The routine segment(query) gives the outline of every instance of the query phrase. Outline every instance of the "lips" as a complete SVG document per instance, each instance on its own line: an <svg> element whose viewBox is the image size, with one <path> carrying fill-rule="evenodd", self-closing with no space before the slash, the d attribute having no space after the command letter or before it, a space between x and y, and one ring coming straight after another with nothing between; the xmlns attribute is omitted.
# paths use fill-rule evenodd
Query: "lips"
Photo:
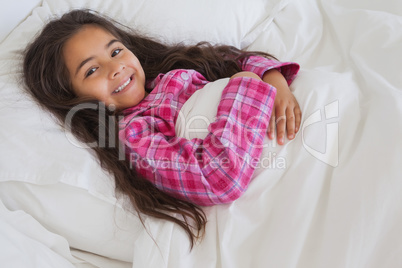
<svg viewBox="0 0 402 268"><path fill-rule="evenodd" d="M112 92L112 94L116 94L119 93L125 89L132 81L132 77L129 77L126 81L121 84L117 89Z"/></svg>

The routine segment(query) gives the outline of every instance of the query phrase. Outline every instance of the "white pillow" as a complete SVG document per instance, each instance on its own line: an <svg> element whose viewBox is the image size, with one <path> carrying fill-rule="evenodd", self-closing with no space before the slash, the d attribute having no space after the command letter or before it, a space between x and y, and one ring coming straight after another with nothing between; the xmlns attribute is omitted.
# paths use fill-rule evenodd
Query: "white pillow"
<svg viewBox="0 0 402 268"><path fill-rule="evenodd" d="M129 241L119 236L119 224L95 224L105 220L109 221L126 212L120 207L124 201L116 197L112 177L102 170L92 152L84 148L61 128L46 111L41 110L24 91L21 82L21 52L49 19L62 14L74 8L91 8L106 14L129 26L173 42L183 41L187 42L206 41L240 46L246 37L260 29L259 25L267 21L280 0L255 0L251 1L235 0L210 0L200 1L178 0L124 0L120 1L110 0L44 0L41 6L34 9L32 14L13 31L0 45L0 141L0 197L8 208L12 210L22 209L32 215L49 229L66 237L72 246L98 254L120 259L125 261L130 260L133 241L146 237L138 219L131 215L127 216L124 232L128 233ZM162 221L148 219L148 224L158 230L170 225ZM112 242L95 243L96 237L102 235ZM127 246L127 250L122 251L119 243ZM87 233L86 242L81 237L81 233Z"/></svg>
<svg viewBox="0 0 402 268"><path fill-rule="evenodd" d="M124 24L140 30L160 37L170 42L186 42L209 41L216 43L223 43L238 46L244 37L254 31L263 22L269 18L276 5L282 0L252 0L248 1L240 0L205 0L201 1L193 0L175 0L171 1L157 0L123 0L119 1L111 0L90 0L85 1L79 0L57 0L47 1L45 0L43 6L48 5L51 12L59 15L64 13L72 8L80 8L84 7L94 9L103 13L119 21Z"/></svg>
<svg viewBox="0 0 402 268"><path fill-rule="evenodd" d="M225 78L209 83L201 89L195 92L185 103L180 110L175 126L175 131L177 136L185 138L189 140L196 138L204 139L208 133L208 125L215 121L218 107L223 90L229 81L229 78Z"/></svg>

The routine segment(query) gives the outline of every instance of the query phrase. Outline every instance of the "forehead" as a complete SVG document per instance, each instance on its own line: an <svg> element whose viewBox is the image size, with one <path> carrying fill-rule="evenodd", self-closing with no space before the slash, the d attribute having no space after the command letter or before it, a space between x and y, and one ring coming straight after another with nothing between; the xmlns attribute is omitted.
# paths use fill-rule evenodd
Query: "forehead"
<svg viewBox="0 0 402 268"><path fill-rule="evenodd" d="M81 62L89 57L96 57L97 54L105 51L105 46L112 40L117 38L107 31L100 26L92 25L85 25L66 42L63 47L63 56L68 69L71 71L74 71L72 69L77 67Z"/></svg>
<svg viewBox="0 0 402 268"><path fill-rule="evenodd" d="M64 47L67 49L70 47L73 47L78 45L89 44L93 45L94 44L100 44L100 45L104 44L104 43L116 38L115 36L114 36L103 28L99 26L93 25L85 25L67 41Z"/></svg>

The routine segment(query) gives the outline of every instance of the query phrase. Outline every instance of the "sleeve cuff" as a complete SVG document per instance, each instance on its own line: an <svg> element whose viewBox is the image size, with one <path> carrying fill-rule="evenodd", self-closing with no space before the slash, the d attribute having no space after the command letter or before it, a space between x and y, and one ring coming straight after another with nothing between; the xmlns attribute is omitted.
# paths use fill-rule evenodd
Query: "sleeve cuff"
<svg viewBox="0 0 402 268"><path fill-rule="evenodd" d="M250 56L242 65L242 71L250 71L255 73L262 78L265 72L275 68L280 71L287 81L289 86L295 78L300 68L299 64L292 62L280 62L276 60L267 58L260 56Z"/></svg>

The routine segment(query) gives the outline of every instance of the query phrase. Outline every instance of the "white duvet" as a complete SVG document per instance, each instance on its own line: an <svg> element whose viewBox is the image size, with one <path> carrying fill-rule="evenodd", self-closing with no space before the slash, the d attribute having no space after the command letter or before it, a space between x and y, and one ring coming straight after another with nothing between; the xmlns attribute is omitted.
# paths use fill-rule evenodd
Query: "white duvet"
<svg viewBox="0 0 402 268"><path fill-rule="evenodd" d="M42 4L0 44L0 125L0 250L0 264L5 267L225 267L232 268L255 267L387 267L391 268L402 267L402 139L402 69L399 62L402 56L402 3L396 0L376 1L355 0L241 1L207 1L201 6L195 1L176 0L169 2L153 0L114 1L44 0ZM209 220L204 238L190 253L188 240L184 232L172 223L146 218L149 234L130 211L124 198L115 194L110 176L101 170L92 155L59 127L47 113L39 109L23 91L18 79L21 50L51 14L61 14L73 7L91 7L107 13L128 24L168 40L190 42L202 40L226 43L252 50L262 50L272 53L282 60L298 62L302 68L291 88L302 109L303 122L296 139L281 146L267 139L260 164L247 192L233 204L205 208ZM182 109L183 120L176 127L177 133L189 138L203 134L205 120L193 120L189 126L190 118L214 119L213 107L219 102L219 92L227 80L220 80L210 84L190 99Z"/></svg>

